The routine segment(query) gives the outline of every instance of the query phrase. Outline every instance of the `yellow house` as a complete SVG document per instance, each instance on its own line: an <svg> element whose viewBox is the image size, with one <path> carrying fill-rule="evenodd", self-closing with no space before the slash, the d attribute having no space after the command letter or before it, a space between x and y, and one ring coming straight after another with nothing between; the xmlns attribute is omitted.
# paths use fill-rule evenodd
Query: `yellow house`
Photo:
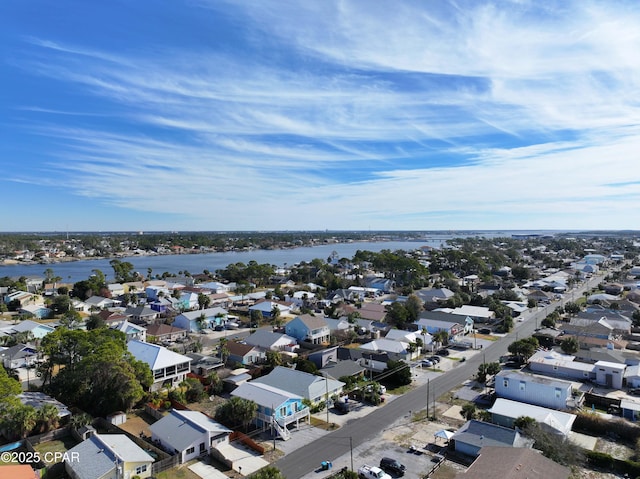
<svg viewBox="0 0 640 479"><path fill-rule="evenodd" d="M125 435L121 434L95 434L73 448L67 451L64 459L66 472L73 479L130 479L135 476L145 479L151 476L151 467L154 459Z"/></svg>

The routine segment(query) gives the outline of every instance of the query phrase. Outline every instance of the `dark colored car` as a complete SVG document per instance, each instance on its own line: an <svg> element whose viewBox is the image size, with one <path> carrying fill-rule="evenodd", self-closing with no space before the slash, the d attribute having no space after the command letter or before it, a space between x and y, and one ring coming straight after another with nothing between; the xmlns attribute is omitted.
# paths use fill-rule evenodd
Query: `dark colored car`
<svg viewBox="0 0 640 479"><path fill-rule="evenodd" d="M433 362L438 363L442 360L441 359L439 356L435 355L428 357L427 359Z"/></svg>
<svg viewBox="0 0 640 479"><path fill-rule="evenodd" d="M437 355L442 356L449 356L450 353L448 349L447 349L444 348L437 351Z"/></svg>
<svg viewBox="0 0 640 479"><path fill-rule="evenodd" d="M379 467L386 472L398 476L403 476L405 472L405 466L396 460L392 458L387 457L383 457L380 461Z"/></svg>

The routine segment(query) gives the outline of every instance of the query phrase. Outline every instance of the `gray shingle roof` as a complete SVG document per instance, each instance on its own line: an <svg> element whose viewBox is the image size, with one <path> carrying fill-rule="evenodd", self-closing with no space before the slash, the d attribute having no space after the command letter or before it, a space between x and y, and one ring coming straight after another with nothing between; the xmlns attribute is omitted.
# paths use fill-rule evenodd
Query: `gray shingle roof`
<svg viewBox="0 0 640 479"><path fill-rule="evenodd" d="M182 451L209 431L214 436L223 433L231 433L232 431L200 412L196 411L182 411L172 410L170 413L149 427L154 437L158 437L165 443L170 445L178 451Z"/></svg>

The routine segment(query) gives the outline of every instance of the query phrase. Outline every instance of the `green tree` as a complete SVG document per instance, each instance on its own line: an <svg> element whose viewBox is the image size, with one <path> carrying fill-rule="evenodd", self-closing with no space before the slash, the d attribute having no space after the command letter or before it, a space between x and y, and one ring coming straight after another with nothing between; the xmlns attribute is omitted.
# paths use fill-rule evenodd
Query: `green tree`
<svg viewBox="0 0 640 479"><path fill-rule="evenodd" d="M272 324L278 327L280 327L282 324L281 312L278 306L274 304L273 308L271 310L271 314Z"/></svg>
<svg viewBox="0 0 640 479"><path fill-rule="evenodd" d="M478 382L482 383L486 383L487 376L493 376L497 374L501 371L501 365L497 362L492 362L490 363L481 363L478 368L477 378Z"/></svg>
<svg viewBox="0 0 640 479"><path fill-rule="evenodd" d="M448 332L444 330L440 330L433 334L432 339L434 342L441 346L445 346L448 344L449 336Z"/></svg>
<svg viewBox="0 0 640 479"><path fill-rule="evenodd" d="M405 329L410 319L409 314L405 305L399 302L394 302L386 307L386 321L390 324L394 325L399 329Z"/></svg>
<svg viewBox="0 0 640 479"><path fill-rule="evenodd" d="M41 433L46 432L53 429L56 429L59 423L59 413L58 409L55 405L51 404L44 404L41 408L37 410L36 418L39 425L39 430Z"/></svg>
<svg viewBox="0 0 640 479"><path fill-rule="evenodd" d="M209 388L209 392L213 394L219 394L223 391L224 385L222 380L219 376L216 371L211 371L208 375L206 379Z"/></svg>
<svg viewBox="0 0 640 479"><path fill-rule="evenodd" d="M279 470L273 466L267 466L249 476L249 479L286 479Z"/></svg>
<svg viewBox="0 0 640 479"><path fill-rule="evenodd" d="M90 330L102 328L106 328L107 326L106 322L102 317L97 314L91 314L87 320L86 322L86 326L87 330Z"/></svg>
<svg viewBox="0 0 640 479"><path fill-rule="evenodd" d="M42 339L41 351L48 359L40 368L47 391L63 402L94 414L103 416L117 410L128 410L143 398L145 389L153 383L153 377L148 365L135 359L128 351L126 345L126 338L123 333L109 329L97 329L86 331L59 328ZM52 376L52 370L61 367L57 375Z"/></svg>
<svg viewBox="0 0 640 479"><path fill-rule="evenodd" d="M215 416L216 420L232 428L240 426L246 429L247 425L257 416L258 405L253 401L234 396L216 409Z"/></svg>
<svg viewBox="0 0 640 479"><path fill-rule="evenodd" d="M317 373L318 369L316 365L312 361L299 357L296 361L296 370L297 370L313 374Z"/></svg>
<svg viewBox="0 0 640 479"><path fill-rule="evenodd" d="M280 366L284 364L283 361L281 354L277 351L268 350L266 353L266 362L269 367L274 368L277 366Z"/></svg>
<svg viewBox="0 0 640 479"><path fill-rule="evenodd" d="M467 402L462 407L460 411L461 416L466 420L470 420L476 418L477 414L477 410L475 405L473 403Z"/></svg>
<svg viewBox="0 0 640 479"><path fill-rule="evenodd" d="M254 323L260 325L263 321L264 320L262 312L259 310L252 310L251 309L250 314L251 323L254 324Z"/></svg>
<svg viewBox="0 0 640 479"><path fill-rule="evenodd" d="M72 305L71 298L67 295L59 295L54 297L51 303L51 308L54 314L64 314L72 309Z"/></svg>
<svg viewBox="0 0 640 479"><path fill-rule="evenodd" d="M114 259L109 262L114 271L115 281L118 283L122 283L131 282L135 280L135 276L133 273L134 269L134 265L132 263L115 259Z"/></svg>
<svg viewBox="0 0 640 479"><path fill-rule="evenodd" d="M390 360L387 362L387 366L383 373L387 376L387 380L390 382L400 386L411 384L412 378L411 373L411 369L409 365L403 361L399 360Z"/></svg>
<svg viewBox="0 0 640 479"><path fill-rule="evenodd" d="M577 352L579 348L579 344L576 338L572 337L569 337L561 341L560 347L565 354L573 354Z"/></svg>
<svg viewBox="0 0 640 479"><path fill-rule="evenodd" d="M185 393L185 397L188 402L198 402L206 395L203 384L197 379L195 378L186 378L181 384L181 386L186 388Z"/></svg>
<svg viewBox="0 0 640 479"><path fill-rule="evenodd" d="M407 313L408 317L408 321L412 323L419 319L420 312L424 309L423 302L417 295L411 294L407 299L405 306Z"/></svg>
<svg viewBox="0 0 640 479"><path fill-rule="evenodd" d="M518 357L522 362L526 361L529 357L533 355L538 347L539 347L539 343L537 339L533 337L529 337L516 341L512 343L508 346L508 351L512 354Z"/></svg>
<svg viewBox="0 0 640 479"><path fill-rule="evenodd" d="M198 293L198 301L199 309L204 309L208 308L211 303L211 297L202 293Z"/></svg>
<svg viewBox="0 0 640 479"><path fill-rule="evenodd" d="M82 322L82 317L77 311L73 310L68 310L70 311L65 312L61 319L59 320L60 326L69 329L77 329L81 326Z"/></svg>
<svg viewBox="0 0 640 479"><path fill-rule="evenodd" d="M536 420L528 416L520 416L514 420L514 425L513 423L514 428L516 428L520 430L524 430L533 426L535 426L536 422Z"/></svg>

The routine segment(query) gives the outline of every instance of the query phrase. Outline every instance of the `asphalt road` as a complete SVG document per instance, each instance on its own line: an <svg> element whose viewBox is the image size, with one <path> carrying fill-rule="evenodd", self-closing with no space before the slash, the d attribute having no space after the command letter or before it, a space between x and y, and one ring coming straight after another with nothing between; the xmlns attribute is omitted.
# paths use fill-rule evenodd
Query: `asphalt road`
<svg viewBox="0 0 640 479"><path fill-rule="evenodd" d="M520 338L531 336L542 320L556 308L575 298L580 298L583 291L595 286L602 280L602 276L596 276L578 287L573 293L565 294L564 299L553 302L549 305L524 313L522 322L516 322L515 330L494 342L466 361L458 364L455 368L433 379L426 385L421 386L404 394L368 415L357 420L349 422L338 430L324 436L315 441L300 448L280 459L275 465L286 478L293 479L301 477L315 470L322 460L333 460L349 452L350 444L354 448L373 439L381 433L385 425L390 425L410 411L419 411L427 407L427 390L429 390L429 404L447 392L455 388L474 375L482 362L494 362L507 352L508 345ZM360 465L354 464L355 470Z"/></svg>

